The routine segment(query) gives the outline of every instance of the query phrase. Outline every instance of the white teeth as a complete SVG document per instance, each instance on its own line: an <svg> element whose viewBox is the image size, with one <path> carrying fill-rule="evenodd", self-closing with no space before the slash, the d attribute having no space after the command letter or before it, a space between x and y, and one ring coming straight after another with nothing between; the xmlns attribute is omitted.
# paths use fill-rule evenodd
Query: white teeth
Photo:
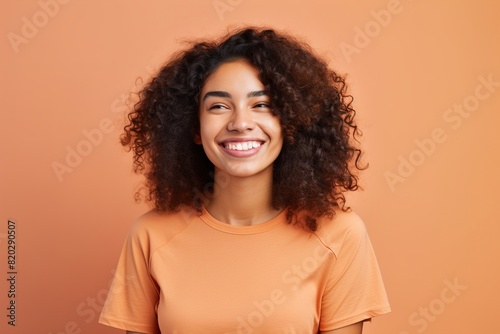
<svg viewBox="0 0 500 334"><path fill-rule="evenodd" d="M225 143L224 146L227 149L231 150L244 151L252 149L261 146L261 143L257 141L250 141L248 142L241 142Z"/></svg>

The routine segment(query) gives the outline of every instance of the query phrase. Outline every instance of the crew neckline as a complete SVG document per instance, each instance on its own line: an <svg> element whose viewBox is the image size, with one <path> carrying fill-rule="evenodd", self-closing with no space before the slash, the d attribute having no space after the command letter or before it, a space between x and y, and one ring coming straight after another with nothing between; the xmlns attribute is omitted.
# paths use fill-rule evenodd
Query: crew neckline
<svg viewBox="0 0 500 334"><path fill-rule="evenodd" d="M223 232L234 234L254 234L263 233L269 231L286 222L286 209L284 210L271 220L261 223L253 225L245 226L240 226L232 225L219 221L208 212L204 206L202 209L202 214L200 217L206 224L213 228Z"/></svg>

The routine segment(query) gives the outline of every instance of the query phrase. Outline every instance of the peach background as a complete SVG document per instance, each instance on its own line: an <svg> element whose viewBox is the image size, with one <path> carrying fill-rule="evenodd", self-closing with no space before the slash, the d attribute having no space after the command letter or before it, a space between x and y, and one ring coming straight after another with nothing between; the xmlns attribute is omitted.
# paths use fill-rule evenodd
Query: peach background
<svg viewBox="0 0 500 334"><path fill-rule="evenodd" d="M498 164L500 87L496 87L455 130L443 117L453 105L471 101L481 76L500 82L499 5L492 1L449 1L401 0L398 14L382 27L375 21L372 11L386 10L393 1L381 0L367 2L230 0L168 1L62 1L45 20L42 5L56 0L1 1L1 71L0 258L1 278L6 272L6 245L7 219L15 220L18 227L18 273L17 327L6 326L7 281L0 278L0 333L120 333L95 323L129 225L148 206L134 203L132 195L141 179L131 174L130 155L123 152L118 142L124 107L120 99L133 88L138 76L145 77L173 51L178 49L183 38L221 35L228 26L243 23L272 25L303 37L341 72L347 74L364 134L363 141L371 167L362 175L365 191L350 196L351 204L366 222L380 262L393 309L391 314L377 318L365 327L368 334L461 333L491 333L497 330L497 313L500 308L499 266ZM67 146L74 149L86 139L82 131L95 129L108 118L114 125L72 171L57 177L51 165L55 161L65 164ZM33 22L34 16L40 26L16 51L8 39L9 32L22 36L23 19ZM387 172L398 173L399 156L421 164L391 187L385 176ZM441 129L446 139L424 157L415 142L428 140L436 127ZM356 37L357 31L367 28L372 36L362 44ZM464 290L446 291L446 281L461 284ZM358 53L346 56L340 46L358 47ZM230 9L219 16L214 5L225 3ZM421 312L430 307L427 319Z"/></svg>

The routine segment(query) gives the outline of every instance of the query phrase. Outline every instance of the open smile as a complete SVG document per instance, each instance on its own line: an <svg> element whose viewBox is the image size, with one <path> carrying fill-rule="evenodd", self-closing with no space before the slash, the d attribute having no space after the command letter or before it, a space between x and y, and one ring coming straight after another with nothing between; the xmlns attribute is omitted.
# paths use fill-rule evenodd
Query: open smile
<svg viewBox="0 0 500 334"><path fill-rule="evenodd" d="M255 149L259 147L263 144L263 142L257 141L239 141L237 142L225 142L221 144L225 149L235 151L245 151Z"/></svg>
<svg viewBox="0 0 500 334"><path fill-rule="evenodd" d="M259 140L236 140L228 140L223 142L219 144L222 148L224 152L231 156L236 157L248 157L253 155L260 151L265 141Z"/></svg>

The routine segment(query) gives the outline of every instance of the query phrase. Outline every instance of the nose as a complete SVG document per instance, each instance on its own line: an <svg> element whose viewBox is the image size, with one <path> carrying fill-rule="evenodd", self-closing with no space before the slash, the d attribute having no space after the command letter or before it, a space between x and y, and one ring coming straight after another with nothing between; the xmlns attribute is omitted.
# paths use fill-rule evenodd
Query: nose
<svg viewBox="0 0 500 334"><path fill-rule="evenodd" d="M236 108L233 112L229 121L227 127L229 131L235 131L242 132L253 129L255 127L255 123L253 119L252 112L244 108Z"/></svg>

